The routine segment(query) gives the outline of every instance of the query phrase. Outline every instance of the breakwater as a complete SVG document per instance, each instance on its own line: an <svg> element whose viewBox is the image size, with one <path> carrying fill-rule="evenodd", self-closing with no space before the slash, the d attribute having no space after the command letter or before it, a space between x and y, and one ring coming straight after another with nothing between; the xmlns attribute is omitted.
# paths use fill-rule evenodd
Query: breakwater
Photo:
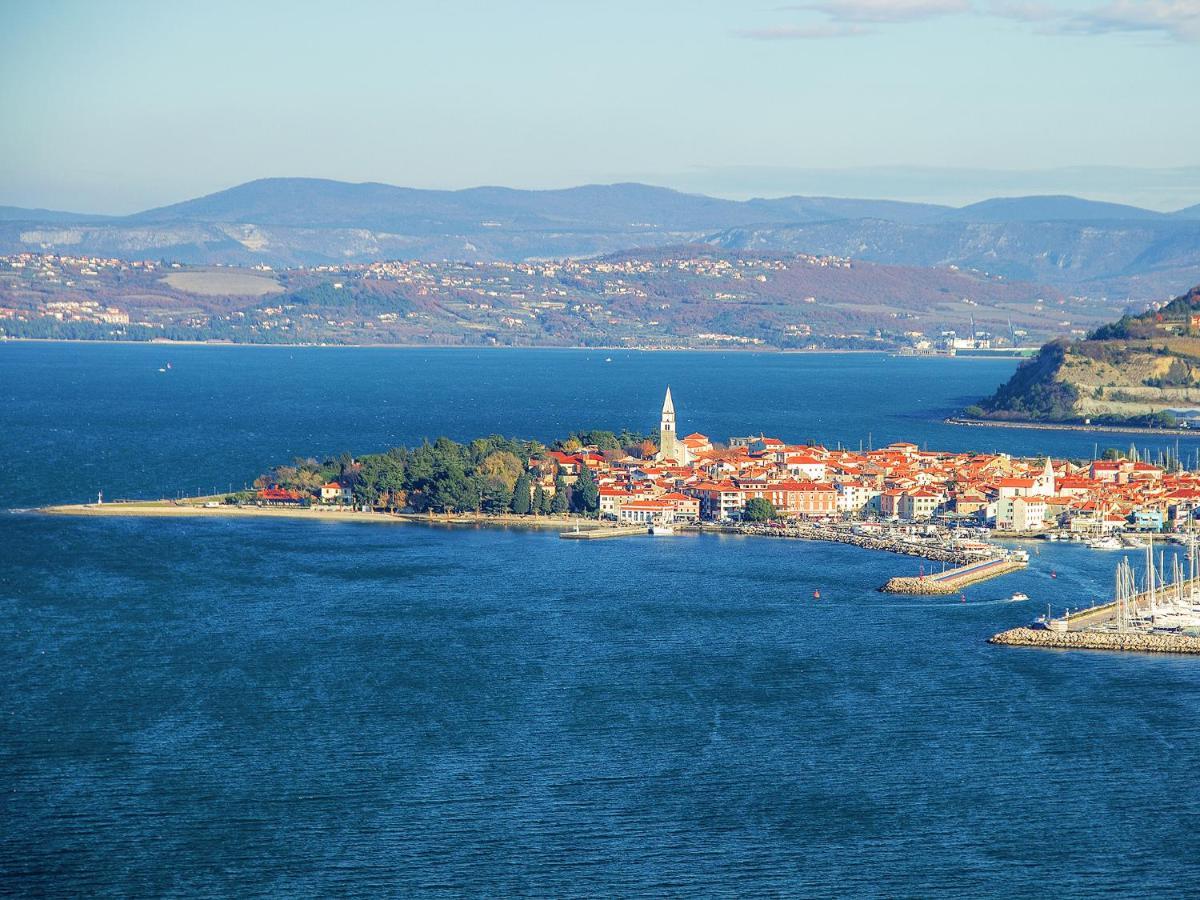
<svg viewBox="0 0 1200 900"><path fill-rule="evenodd" d="M1108 631L1068 631L1064 632L1024 627L1017 627L992 636L988 642L995 645L1033 647L1056 649L1084 649L1118 651L1200 654L1200 637L1171 633L1146 633L1136 632L1124 633Z"/></svg>
<svg viewBox="0 0 1200 900"><path fill-rule="evenodd" d="M717 526L700 526L702 530L718 530L726 533L759 535L784 538L843 543L866 549L879 550L962 566L982 561L979 552L969 552L948 544L891 534L873 535L859 533L847 528L836 528L811 525L795 525L779 526L742 523Z"/></svg>
<svg viewBox="0 0 1200 900"><path fill-rule="evenodd" d="M1017 420L985 420L962 417L950 417L943 420L944 424L972 427L983 427L1030 430L1078 432L1099 432L1156 435L1194 435L1194 430L1176 427L1152 427L1140 426L1073 423L1048 423Z"/></svg>
<svg viewBox="0 0 1200 900"><path fill-rule="evenodd" d="M901 576L892 578L881 588L882 592L918 595L942 595L955 593L972 584L1018 570L1027 566L1024 561L1006 558L1000 558L974 562L945 572L918 576Z"/></svg>

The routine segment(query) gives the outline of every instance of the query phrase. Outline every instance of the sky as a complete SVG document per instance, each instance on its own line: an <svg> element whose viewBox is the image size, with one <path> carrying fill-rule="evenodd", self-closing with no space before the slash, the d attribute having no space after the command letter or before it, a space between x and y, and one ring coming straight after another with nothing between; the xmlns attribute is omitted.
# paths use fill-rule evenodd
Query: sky
<svg viewBox="0 0 1200 900"><path fill-rule="evenodd" d="M1068 193L1171 210L1200 202L1200 0L1028 0L831 0L788 4L705 0L641 0L637 2L344 2L73 2L5 0L0 46L0 205L120 214L186 199L266 176L308 176L448 189L490 184L536 189L633 180L730 197L818 194L965 203L996 195Z"/></svg>

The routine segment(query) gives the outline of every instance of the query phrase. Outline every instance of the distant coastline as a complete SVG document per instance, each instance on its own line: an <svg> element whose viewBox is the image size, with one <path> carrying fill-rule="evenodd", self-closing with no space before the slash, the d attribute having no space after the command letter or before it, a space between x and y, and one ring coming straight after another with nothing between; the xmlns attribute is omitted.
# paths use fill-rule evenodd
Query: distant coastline
<svg viewBox="0 0 1200 900"><path fill-rule="evenodd" d="M986 420L952 416L942 420L946 424L970 427L1006 428L1032 430L1119 433L1154 435L1172 435L1183 436L1200 435L1200 430L1188 428L1152 428L1141 426L1134 426L1070 423L1044 423L1014 420Z"/></svg>
<svg viewBox="0 0 1200 900"><path fill-rule="evenodd" d="M242 347L272 349L316 348L321 349L396 349L501 351L510 350L550 350L603 352L670 353L674 352L802 355L817 354L898 356L892 349L808 348L788 348L732 346L726 347L651 347L556 345L523 345L388 343L261 343L212 340L202 341L159 339L146 341L55 338L35 338L0 336L0 343L69 344L181 347Z"/></svg>

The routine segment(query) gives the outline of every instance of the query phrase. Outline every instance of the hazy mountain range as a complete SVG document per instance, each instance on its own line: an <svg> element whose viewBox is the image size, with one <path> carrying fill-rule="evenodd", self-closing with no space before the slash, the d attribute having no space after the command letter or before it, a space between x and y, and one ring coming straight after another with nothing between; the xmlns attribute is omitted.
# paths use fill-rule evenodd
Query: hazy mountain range
<svg viewBox="0 0 1200 900"><path fill-rule="evenodd" d="M1174 293L1200 280L1200 205L1168 213L1065 196L998 198L958 208L934 204L802 196L734 201L632 183L540 191L485 187L454 191L420 190L373 183L356 184L316 179L275 178L255 181L199 198L118 218L0 206L0 252L53 252L136 258L168 258L191 263L267 264L277 266L399 258L493 260L593 256L631 249L700 242L732 249L842 255L877 262L922 267L955 265L1050 284L1075 293L1149 299Z"/></svg>

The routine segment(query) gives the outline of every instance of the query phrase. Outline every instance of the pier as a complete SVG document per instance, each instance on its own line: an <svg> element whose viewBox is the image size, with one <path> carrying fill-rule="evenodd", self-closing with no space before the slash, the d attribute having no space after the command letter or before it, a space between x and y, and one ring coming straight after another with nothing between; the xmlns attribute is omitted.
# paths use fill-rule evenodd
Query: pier
<svg viewBox="0 0 1200 900"><path fill-rule="evenodd" d="M988 642L996 645L1052 648L1200 654L1200 618L1197 614L1197 591L1200 586L1200 577L1183 578L1183 568L1175 561L1175 579L1169 582L1154 568L1152 552L1147 550L1146 589L1137 592L1133 571L1126 560L1118 565L1116 575L1116 599L1058 617L1042 616L1033 626L1013 628L992 636ZM1194 558L1188 569L1194 568Z"/></svg>
<svg viewBox="0 0 1200 900"><path fill-rule="evenodd" d="M614 538L636 535L648 535L648 526L640 524L624 526L600 527L563 531L558 534L561 539L583 540L590 540Z"/></svg>
<svg viewBox="0 0 1200 900"><path fill-rule="evenodd" d="M880 590L886 593L921 595L942 595L955 593L975 583L1025 568L1028 563L1022 559L1006 557L978 561L938 573L927 575L893 577Z"/></svg>

